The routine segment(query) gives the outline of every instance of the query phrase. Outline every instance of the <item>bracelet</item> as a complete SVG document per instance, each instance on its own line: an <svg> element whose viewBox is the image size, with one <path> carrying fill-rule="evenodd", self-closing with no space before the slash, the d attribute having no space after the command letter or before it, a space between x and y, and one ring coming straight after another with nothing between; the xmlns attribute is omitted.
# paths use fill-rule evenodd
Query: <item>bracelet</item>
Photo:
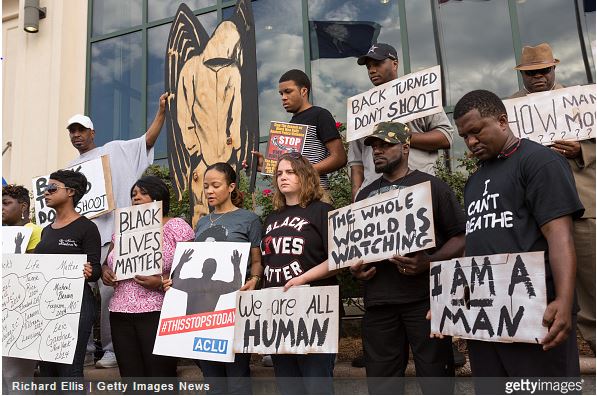
<svg viewBox="0 0 597 396"><path fill-rule="evenodd" d="M163 275L160 275L161 281L160 285L158 289L159 290L163 290L163 285L164 279Z"/></svg>
<svg viewBox="0 0 597 396"><path fill-rule="evenodd" d="M257 275L251 275L246 279L248 280L257 279L257 283L258 285L261 279L261 276Z"/></svg>

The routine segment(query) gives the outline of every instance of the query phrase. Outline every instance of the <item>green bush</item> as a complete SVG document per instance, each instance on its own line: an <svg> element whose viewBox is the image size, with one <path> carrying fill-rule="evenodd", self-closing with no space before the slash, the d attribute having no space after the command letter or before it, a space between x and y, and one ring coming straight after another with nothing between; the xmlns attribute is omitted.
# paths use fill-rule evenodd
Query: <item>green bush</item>
<svg viewBox="0 0 597 396"><path fill-rule="evenodd" d="M170 173L167 167L154 164L148 167L144 173L144 175L150 175L158 177L164 181L168 187L170 192L170 208L169 217L179 217L184 219L189 224L191 224L192 215L192 211L190 207L190 197L188 189L184 191L182 199L180 201L176 198L170 177Z"/></svg>
<svg viewBox="0 0 597 396"><path fill-rule="evenodd" d="M438 159L434 167L437 177L447 183L451 187L460 203L464 206L464 188L470 174L472 174L477 168L477 160L466 155L455 159L459 164L456 170L451 170L446 164L445 158L443 156Z"/></svg>

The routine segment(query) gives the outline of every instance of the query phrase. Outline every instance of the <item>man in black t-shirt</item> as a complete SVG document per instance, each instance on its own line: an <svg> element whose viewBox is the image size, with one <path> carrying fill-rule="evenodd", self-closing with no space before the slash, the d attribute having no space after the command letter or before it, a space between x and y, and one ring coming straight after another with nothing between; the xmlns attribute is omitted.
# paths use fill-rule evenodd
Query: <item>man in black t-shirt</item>
<svg viewBox="0 0 597 396"><path fill-rule="evenodd" d="M403 383L395 377L404 377L409 355L408 346L412 349L417 375L421 377L454 377L454 365L450 338L429 340L430 322L425 319L430 306L429 297L429 265L431 261L447 260L463 255L465 216L453 192L447 184L433 176L417 170L411 170L408 166L410 134L406 125L399 123L382 122L377 125L373 134L365 139L364 144L372 147L376 172L383 173L381 177L361 190L357 196L356 201L393 189L398 189L429 181L431 188L436 248L403 256L396 255L391 259L365 265L361 262L351 266L350 270L355 277L364 281L364 299L366 311L363 320L363 343L367 376L374 377L368 382L369 392L373 394L400 394ZM420 383L424 393L453 393L453 380L426 380Z"/></svg>
<svg viewBox="0 0 597 396"><path fill-rule="evenodd" d="M579 364L575 333L570 330L575 328L576 316L574 285L576 262L572 233L572 219L582 215L584 209L578 197L570 168L563 156L533 141L516 138L510 129L506 110L499 97L488 91L479 90L467 93L455 106L454 115L459 134L473 154L480 162L479 168L469 179L465 187L465 207L467 211L466 242L466 256L542 251L546 254L545 272L548 304L543 316L543 326L550 328L547 335L539 344L484 342L469 339L468 344L472 373L476 377L579 376ZM503 393L503 388L486 388L480 383L476 383L477 392Z"/></svg>

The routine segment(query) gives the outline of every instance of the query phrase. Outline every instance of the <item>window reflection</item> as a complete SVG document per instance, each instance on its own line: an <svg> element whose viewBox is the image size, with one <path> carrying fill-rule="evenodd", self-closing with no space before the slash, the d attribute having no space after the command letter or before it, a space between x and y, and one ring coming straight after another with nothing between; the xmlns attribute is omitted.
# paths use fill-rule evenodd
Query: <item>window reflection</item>
<svg viewBox="0 0 597 396"><path fill-rule="evenodd" d="M142 24L142 0L129 0L125 1L119 0L93 0L93 11L92 32L94 36L111 33L115 31Z"/></svg>
<svg viewBox="0 0 597 396"><path fill-rule="evenodd" d="M148 17L149 21L157 20L174 16L182 0L148 0ZM197 10L206 7L215 5L217 1L215 0L185 0L184 3L192 10Z"/></svg>
<svg viewBox="0 0 597 396"><path fill-rule="evenodd" d="M595 79L595 61L597 56L596 43L596 12L584 13L588 35L585 39L587 39L590 47L593 61L592 64L592 73Z"/></svg>
<svg viewBox="0 0 597 396"><path fill-rule="evenodd" d="M127 139L139 136L144 133L144 127L141 117L142 67L141 63L142 57L141 32L133 33L93 43L91 49L91 78L89 95L90 113L96 132L96 144L99 146L116 139Z"/></svg>
<svg viewBox="0 0 597 396"><path fill-rule="evenodd" d="M411 72L416 72L434 66L438 65L432 19L431 6L428 1L412 0L406 0L405 4L407 20Z"/></svg>

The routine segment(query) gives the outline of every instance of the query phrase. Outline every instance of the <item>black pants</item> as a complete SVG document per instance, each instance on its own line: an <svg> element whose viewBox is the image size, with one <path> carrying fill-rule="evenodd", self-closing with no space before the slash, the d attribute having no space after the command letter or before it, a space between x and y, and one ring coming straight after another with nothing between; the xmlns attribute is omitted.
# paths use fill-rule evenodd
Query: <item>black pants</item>
<svg viewBox="0 0 597 396"><path fill-rule="evenodd" d="M439 393L448 394L453 393L453 385L454 367L451 338L447 336L443 339L429 339L430 323L426 318L426 314L429 308L429 301L425 300L417 303L382 305L367 308L362 323L362 330L366 372L368 379L369 394L398 394L403 393L404 387L403 379L409 356L408 350L409 344L413 353L417 377L444 377L445 379L419 381L424 394L435 394Z"/></svg>
<svg viewBox="0 0 597 396"><path fill-rule="evenodd" d="M152 354L159 323L160 311L141 313L126 313L110 312L110 320L113 345L121 377L176 377L177 358Z"/></svg>
<svg viewBox="0 0 597 396"><path fill-rule="evenodd" d="M333 381L333 374L336 354L326 353L315 353L302 355L287 354L271 355L277 384L280 394L334 394Z"/></svg>
<svg viewBox="0 0 597 396"><path fill-rule="evenodd" d="M250 368L249 366L251 354L236 353L234 362L227 363L201 360L195 362L201 368L205 382L209 383L210 387L208 394L252 394L252 389L250 375Z"/></svg>

